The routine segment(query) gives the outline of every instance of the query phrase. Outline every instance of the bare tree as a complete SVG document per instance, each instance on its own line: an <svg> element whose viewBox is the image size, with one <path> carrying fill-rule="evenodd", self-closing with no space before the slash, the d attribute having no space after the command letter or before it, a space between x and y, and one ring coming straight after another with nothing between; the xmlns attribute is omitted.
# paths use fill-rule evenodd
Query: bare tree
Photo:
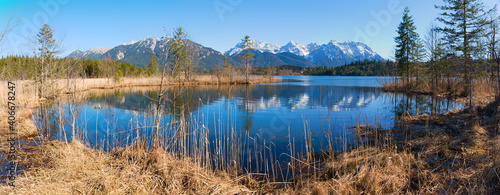
<svg viewBox="0 0 500 195"><path fill-rule="evenodd" d="M488 60L490 64L490 80L493 82L495 79L495 73L498 84L499 91L496 97L500 97L500 61L498 57L498 51L499 53L498 45L499 41L497 36L500 30L499 28L500 24L500 18L497 13L497 9L496 6L488 13L487 26L484 37L486 37L488 52L487 57L488 55Z"/></svg>
<svg viewBox="0 0 500 195"><path fill-rule="evenodd" d="M154 118L153 135L153 148L158 148L160 139L159 138L159 133L161 128L167 125L160 125L161 114L165 109L165 102L171 102L171 98L167 96L167 90L172 82L178 77L178 70L183 66L185 61L180 61L172 56L174 54L180 51L177 44L183 41L176 40L179 36L179 29L176 31L174 31L172 38L167 38L161 43L160 52L157 52L158 56L159 62L161 69L161 77L160 86L158 92L158 96L154 100L155 105L152 107L153 111ZM180 92L173 95L172 99L181 94ZM171 121L170 124L176 123L176 121Z"/></svg>
<svg viewBox="0 0 500 195"><path fill-rule="evenodd" d="M437 27L436 24L432 23L425 36L425 41L426 47L428 54L428 60L430 72L431 80L431 81L436 88L438 86L438 82L440 78L441 71L440 64L441 57L443 52L442 49L441 44L442 46L440 32Z"/></svg>
<svg viewBox="0 0 500 195"><path fill-rule="evenodd" d="M16 19L15 14L17 11L10 15L7 24L2 33L0 36L0 43L1 43L4 37L10 32L18 25L20 24L20 21Z"/></svg>
<svg viewBox="0 0 500 195"><path fill-rule="evenodd" d="M199 49L195 42L189 41L187 41L187 56L185 65L184 70L185 76L185 80L189 82L192 79L194 71L198 63L198 59Z"/></svg>

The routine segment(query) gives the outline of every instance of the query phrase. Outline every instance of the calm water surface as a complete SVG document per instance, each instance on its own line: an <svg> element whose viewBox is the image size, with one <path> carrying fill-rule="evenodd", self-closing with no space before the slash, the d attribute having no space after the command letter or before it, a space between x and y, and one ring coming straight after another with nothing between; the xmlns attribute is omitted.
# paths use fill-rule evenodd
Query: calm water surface
<svg viewBox="0 0 500 195"><path fill-rule="evenodd" d="M331 146L336 150L341 150L351 146L354 142L350 134L352 126L359 124L377 126L387 129L394 127L394 119L406 112L411 114L428 113L443 113L449 110L461 108L463 105L443 99L437 99L424 96L414 96L381 92L379 88L381 82L390 78L378 77L321 77L285 76L286 82L254 85L177 87L169 89L169 96L172 101L166 102L168 106L163 113L162 124L166 125L174 121L169 127L177 130L165 130L162 134L166 138L184 136L199 136L196 131L207 133L208 151L215 152L222 147L225 151L230 150L228 144L240 150L238 163L251 169L263 169L252 165L247 165L249 161L263 161L255 154L262 153L277 154L276 160L285 162L289 158L279 154L290 153L290 143L293 141L297 157L305 153L306 134L315 152L325 151L329 146L328 137L332 136ZM47 135L62 140L71 138L71 125L72 117L69 106L74 106L78 111L75 121L75 126L80 132L79 137L83 137L92 147L108 150L114 147L129 144L133 138L139 136L145 139L150 138L151 129L138 129L138 127L151 126L152 116L149 110L152 103L151 99L157 96L155 91L147 89L128 92L124 89L104 94L95 93L82 103L50 105L40 109L40 115L36 120L38 125L45 127ZM187 144L191 147L200 147L199 139L196 143ZM179 127L186 126L180 134ZM190 138L191 142L198 138Z"/></svg>

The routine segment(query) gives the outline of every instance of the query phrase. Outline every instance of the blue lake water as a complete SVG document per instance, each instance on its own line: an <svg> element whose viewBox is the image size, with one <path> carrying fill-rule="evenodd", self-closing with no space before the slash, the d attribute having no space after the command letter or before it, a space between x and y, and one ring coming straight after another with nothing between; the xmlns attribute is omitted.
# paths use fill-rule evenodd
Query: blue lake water
<svg viewBox="0 0 500 195"><path fill-rule="evenodd" d="M161 133L162 137L162 145L186 155L198 154L202 149L216 158L227 158L233 163L246 168L247 171L262 171L262 165L257 164L266 161L276 161L285 162L289 159L290 150L293 146L294 156L298 157L305 154L307 142L315 152L322 152L331 147L335 150L341 150L354 144L351 127L358 124L382 127L388 129L393 127L395 119L405 113L415 114L426 113L443 113L449 110L461 108L464 106L447 100L421 96L387 93L383 92L378 88L387 77L325 77L285 76L285 82L253 85L173 87L168 89L169 102L165 102L161 123L164 128ZM42 107L36 120L40 129L44 129L45 135L62 140L70 140L73 128L92 147L109 150L114 147L127 145L136 137L151 141L152 129L146 127L154 125L151 111L152 101L157 94L154 88L132 90L120 89L104 93L91 93L82 103L62 103ZM77 111L73 121L70 105ZM275 156L272 160L264 155ZM224 162L211 162L215 164L224 164ZM180 137L183 141L173 140ZM74 128L70 124L75 121Z"/></svg>

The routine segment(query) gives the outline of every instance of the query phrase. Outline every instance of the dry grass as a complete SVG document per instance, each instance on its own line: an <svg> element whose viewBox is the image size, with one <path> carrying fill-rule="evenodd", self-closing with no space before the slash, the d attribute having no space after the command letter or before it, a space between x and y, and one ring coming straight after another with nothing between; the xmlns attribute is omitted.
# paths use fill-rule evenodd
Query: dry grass
<svg viewBox="0 0 500 195"><path fill-rule="evenodd" d="M32 109L22 109L20 110L16 110L16 128L15 128L18 138L25 139L33 137L38 135L38 133L36 127L31 120L32 113ZM0 108L0 134L3 138L9 131L8 116L9 116L6 109ZM4 140L2 139L2 141L6 141Z"/></svg>
<svg viewBox="0 0 500 195"><path fill-rule="evenodd" d="M247 188L234 183L230 178L223 176L218 176L211 172L195 166L187 160L177 160L161 149L148 151L140 144L124 148L120 148L108 153L90 149L83 145L78 140L68 144L57 141L53 141L44 143L42 154L44 162L43 166L26 172L23 176L16 180L16 187L0 186L1 194L243 194L252 193Z"/></svg>
<svg viewBox="0 0 500 195"><path fill-rule="evenodd" d="M15 95L16 99L15 100L16 106L21 107L26 107L30 108L34 107L39 106L39 103L36 98L37 97L36 88L32 81L17 81L15 87ZM8 100L8 93L9 91L8 86L8 82L3 81L1 82L0 83L0 106L7 106Z"/></svg>
<svg viewBox="0 0 500 195"><path fill-rule="evenodd" d="M307 175L297 179L292 186L284 189L280 192L294 194L389 194L393 193L402 194L410 182L410 174L415 165L416 161L412 155L407 152L384 151L376 147L370 147L366 148L362 147L336 156L330 156L322 168L317 172L317 176L311 175Z"/></svg>

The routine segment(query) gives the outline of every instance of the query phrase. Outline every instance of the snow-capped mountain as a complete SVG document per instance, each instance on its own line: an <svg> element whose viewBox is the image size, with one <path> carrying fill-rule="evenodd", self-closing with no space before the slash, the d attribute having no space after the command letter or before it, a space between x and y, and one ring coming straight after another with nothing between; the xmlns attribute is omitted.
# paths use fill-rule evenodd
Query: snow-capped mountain
<svg viewBox="0 0 500 195"><path fill-rule="evenodd" d="M260 51L263 52L261 53L268 52L275 54L280 52L280 47L277 45L270 44L268 43L255 40L251 40L253 50ZM226 52L228 54L231 56L235 54L239 54L243 49L242 44L244 43L240 42L233 48Z"/></svg>
<svg viewBox="0 0 500 195"><path fill-rule="evenodd" d="M312 43L305 45L290 41L285 46L280 46L255 40L252 40L252 46L254 49L254 58L253 65L257 67L288 65L295 65L303 67L325 66L334 67L350 63L354 61L371 60L385 60L365 44L357 42L346 41L348 42L331 41L325 44ZM158 56L166 56L164 47L168 47L169 43L168 39L164 37L158 38L148 37L138 41L133 40L111 48L102 47L89 49L88 51L84 52L77 50L67 57L79 58L106 59L130 63L140 67L146 67L152 53ZM195 54L195 58L198 68L203 69L211 69L222 64L224 60L223 54L211 48L206 47L188 40L189 46ZM238 62L238 54L243 50L242 43L238 43L235 47L226 52L230 57L230 63L234 66L242 65Z"/></svg>
<svg viewBox="0 0 500 195"><path fill-rule="evenodd" d="M279 52L281 53L288 52L301 56L305 56L309 55L310 51L308 47L308 46L296 43L297 42L291 41L284 46L280 48Z"/></svg>
<svg viewBox="0 0 500 195"><path fill-rule="evenodd" d="M305 58L319 66L328 66L332 67L339 66L359 60L385 60L365 44L357 42L348 41L344 42L335 41L333 40L326 44L319 45L318 43L311 43L307 45L299 44L293 41L288 42L287 44L281 47L269 43L252 40L252 45L255 51L258 51L264 53L268 52L273 54L286 53L291 53ZM242 43L238 43L235 47L226 52L228 54L232 56L237 55L243 50Z"/></svg>
<svg viewBox="0 0 500 195"><path fill-rule="evenodd" d="M164 47L168 47L169 43L168 39L164 37L159 38L147 37L148 38L137 41L133 40L127 43L124 43L113 48L109 48L104 53L104 49L100 52L93 55L83 55L83 52L77 50L69 55L68 57L79 58L104 59L109 59L117 61L126 62L130 63L139 67L146 67L149 61L150 56L154 53L157 56L166 56ZM195 58L198 68L203 69L210 69L218 65L223 64L224 58L222 54L214 49L205 47L192 41L188 41L188 46L195 54ZM239 65L239 63L231 60L230 62L235 66Z"/></svg>
<svg viewBox="0 0 500 195"><path fill-rule="evenodd" d="M97 48L92 48L84 52L77 50L68 55L70 56L68 57L79 58L98 58L108 51L112 49L113 48L103 47L99 47Z"/></svg>
<svg viewBox="0 0 500 195"><path fill-rule="evenodd" d="M363 43L350 41L344 42L334 41L330 41L329 43L317 46L305 57L314 63L319 66L337 66L342 65L356 61L369 60L384 60L380 55L373 51L370 47Z"/></svg>

